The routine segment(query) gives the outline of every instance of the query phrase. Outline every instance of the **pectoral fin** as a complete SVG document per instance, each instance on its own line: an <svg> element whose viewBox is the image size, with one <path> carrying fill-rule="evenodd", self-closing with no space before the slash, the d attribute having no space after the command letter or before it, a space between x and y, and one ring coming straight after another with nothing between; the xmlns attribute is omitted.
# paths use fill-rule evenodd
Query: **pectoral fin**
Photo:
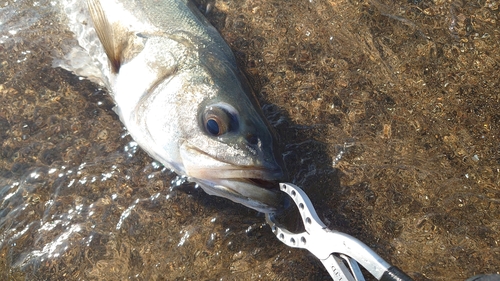
<svg viewBox="0 0 500 281"><path fill-rule="evenodd" d="M116 36L119 32L113 28L112 24L108 20L101 4L101 0L87 0L88 9L94 25L97 34L100 41L104 48L106 54L110 62L112 71L117 74L119 70L122 63L122 54L126 44L125 40L120 40L120 36Z"/></svg>

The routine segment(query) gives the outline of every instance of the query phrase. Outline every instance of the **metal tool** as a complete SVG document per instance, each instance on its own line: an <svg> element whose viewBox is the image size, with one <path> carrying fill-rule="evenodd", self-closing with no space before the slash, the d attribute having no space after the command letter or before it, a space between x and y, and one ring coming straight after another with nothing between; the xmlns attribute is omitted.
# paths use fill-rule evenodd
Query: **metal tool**
<svg viewBox="0 0 500 281"><path fill-rule="evenodd" d="M337 281L352 280L360 281L365 280L358 263L377 279L384 281L411 281L412 279L398 268L389 264L385 261L366 245L357 239L347 234L337 231L328 229L324 223L320 220L311 202L305 192L295 185L288 183L280 183L280 189L291 197L297 206L301 215L306 232L298 233L293 233L277 225L274 212L266 214L266 221L270 225L273 232L282 242L291 247L307 249L321 261L333 279Z"/></svg>

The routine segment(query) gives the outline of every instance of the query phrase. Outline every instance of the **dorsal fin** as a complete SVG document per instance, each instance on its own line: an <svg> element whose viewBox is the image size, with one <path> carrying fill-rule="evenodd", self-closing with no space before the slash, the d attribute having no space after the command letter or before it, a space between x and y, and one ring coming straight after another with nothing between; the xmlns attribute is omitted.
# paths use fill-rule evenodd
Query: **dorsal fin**
<svg viewBox="0 0 500 281"><path fill-rule="evenodd" d="M116 35L112 25L108 20L104 11L101 4L100 0L87 0L88 9L94 25L97 34L100 41L104 48L106 54L110 62L113 73L118 73L122 62L121 56L123 51L124 44L115 40L120 39L115 36Z"/></svg>

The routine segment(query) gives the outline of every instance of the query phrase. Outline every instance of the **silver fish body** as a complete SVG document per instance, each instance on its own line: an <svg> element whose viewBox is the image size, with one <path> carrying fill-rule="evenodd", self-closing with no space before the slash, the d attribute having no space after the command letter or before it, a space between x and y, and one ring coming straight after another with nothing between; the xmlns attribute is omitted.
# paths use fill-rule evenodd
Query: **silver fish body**
<svg viewBox="0 0 500 281"><path fill-rule="evenodd" d="M262 212L274 211L281 203L279 192L273 188L269 188L271 182L282 178L284 171L282 160L276 149L276 139L260 108L246 80L238 69L232 52L215 28L186 0L95 0L81 1L61 0L69 26L83 49L67 58L68 63L62 65L80 75L85 75L104 84L109 89L116 104L116 111L132 137L144 150L167 167L197 183L209 194L221 196ZM82 65L81 51L86 52L99 71L93 71L91 66Z"/></svg>

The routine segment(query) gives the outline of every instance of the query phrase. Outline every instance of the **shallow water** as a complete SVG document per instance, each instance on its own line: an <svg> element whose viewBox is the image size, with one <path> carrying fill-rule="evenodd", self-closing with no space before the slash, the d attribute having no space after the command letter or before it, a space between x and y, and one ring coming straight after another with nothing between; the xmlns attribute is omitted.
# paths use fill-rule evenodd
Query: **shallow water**
<svg viewBox="0 0 500 281"><path fill-rule="evenodd" d="M500 271L500 180L499 49L498 2L492 1L217 1L208 17L229 42L279 134L291 180L305 189L327 225L355 236L417 280L461 280L479 273L492 273ZM0 280L174 280L181 279L214 280L329 280L328 275L317 260L305 251L289 249L274 238L261 214L223 199L211 197L160 166L137 147L112 111L112 100L97 86L63 70L51 68L52 59L72 44L71 36L58 22L57 11L49 1L0 1L0 142Z"/></svg>

